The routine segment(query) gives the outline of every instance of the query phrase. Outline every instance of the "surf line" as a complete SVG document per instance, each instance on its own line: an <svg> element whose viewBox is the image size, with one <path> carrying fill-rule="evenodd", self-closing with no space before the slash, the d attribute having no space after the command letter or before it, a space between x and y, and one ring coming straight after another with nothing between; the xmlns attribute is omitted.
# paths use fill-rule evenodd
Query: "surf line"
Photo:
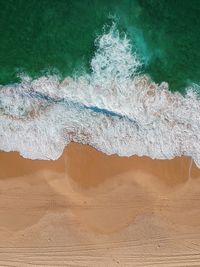
<svg viewBox="0 0 200 267"><path fill-rule="evenodd" d="M107 116L116 117L120 119L123 119L135 124L135 125L138 129L139 127L135 119L128 117L130 116L124 115L119 113L95 106L89 106L77 101L70 100L65 98L59 98L53 97L37 91L30 90L27 92L20 92L20 95L23 97L34 98L47 101L47 103L52 104L60 104L64 105L68 107L75 108L90 110L96 113L102 114Z"/></svg>

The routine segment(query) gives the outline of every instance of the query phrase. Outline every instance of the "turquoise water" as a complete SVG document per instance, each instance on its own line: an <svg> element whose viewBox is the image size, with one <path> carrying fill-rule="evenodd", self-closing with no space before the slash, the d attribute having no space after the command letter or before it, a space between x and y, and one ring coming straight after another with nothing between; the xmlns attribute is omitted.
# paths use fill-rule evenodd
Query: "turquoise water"
<svg viewBox="0 0 200 267"><path fill-rule="evenodd" d="M114 17L121 32L125 32L131 40L144 63L141 72L147 73L157 82L165 81L169 82L171 90L177 90L183 92L185 87L191 82L200 83L200 77L200 0L133 0L112 1L98 0L17 0L0 0L0 30L1 34L0 51L0 84L6 84L18 81L18 74L24 72L33 77L37 77L46 74L57 73L63 77L77 73L90 71L90 61L94 54L95 49L94 42L95 38L102 33L103 25L111 25Z"/></svg>

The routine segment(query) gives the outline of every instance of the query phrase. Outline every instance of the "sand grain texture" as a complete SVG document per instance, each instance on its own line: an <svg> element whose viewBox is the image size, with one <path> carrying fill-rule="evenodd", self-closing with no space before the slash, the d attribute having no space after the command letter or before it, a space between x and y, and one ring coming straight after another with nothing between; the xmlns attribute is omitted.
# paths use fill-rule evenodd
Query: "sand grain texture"
<svg viewBox="0 0 200 267"><path fill-rule="evenodd" d="M166 161L152 160L146 157L121 158L117 156L107 156L90 147L71 143L58 161L33 161L21 158L17 153L0 153L0 266L145 266L200 266L200 172L189 158L178 158Z"/></svg>

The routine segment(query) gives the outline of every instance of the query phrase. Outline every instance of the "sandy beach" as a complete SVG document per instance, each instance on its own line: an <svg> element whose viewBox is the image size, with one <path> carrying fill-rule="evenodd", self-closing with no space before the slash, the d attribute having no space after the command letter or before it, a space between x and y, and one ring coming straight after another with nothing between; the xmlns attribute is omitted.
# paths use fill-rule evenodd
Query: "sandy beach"
<svg viewBox="0 0 200 267"><path fill-rule="evenodd" d="M18 153L0 153L0 266L140 266L199 266L200 260L200 171L190 159L186 157L177 158L172 160L155 160L145 157L128 157L108 156L86 145L70 144L66 149L61 158L56 161L34 161L22 158Z"/></svg>

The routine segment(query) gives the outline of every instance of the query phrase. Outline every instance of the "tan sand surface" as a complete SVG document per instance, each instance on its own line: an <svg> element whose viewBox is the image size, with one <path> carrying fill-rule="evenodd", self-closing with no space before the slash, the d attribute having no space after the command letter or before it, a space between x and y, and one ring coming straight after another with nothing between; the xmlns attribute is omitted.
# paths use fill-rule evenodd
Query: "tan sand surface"
<svg viewBox="0 0 200 267"><path fill-rule="evenodd" d="M56 161L35 161L24 159L16 153L0 153L0 266L141 266L200 266L200 171L188 157L177 158L172 160L155 160L145 157L136 157L124 158L116 156L108 156L86 145L70 144L60 159Z"/></svg>

